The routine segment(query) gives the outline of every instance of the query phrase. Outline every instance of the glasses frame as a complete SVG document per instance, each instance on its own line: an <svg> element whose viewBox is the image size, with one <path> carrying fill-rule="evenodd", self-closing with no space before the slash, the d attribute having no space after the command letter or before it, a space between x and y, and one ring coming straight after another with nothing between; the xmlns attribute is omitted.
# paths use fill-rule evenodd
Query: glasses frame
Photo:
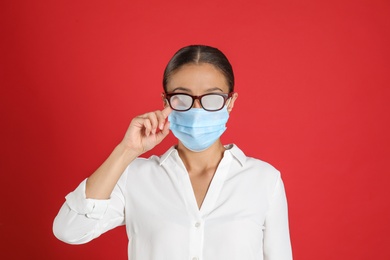
<svg viewBox="0 0 390 260"><path fill-rule="evenodd" d="M162 93L164 99L167 100L168 103L171 108L176 111L180 112L184 112L190 110L193 106L196 99L198 100L202 108L207 111L213 112L221 110L225 105L227 100L233 96L234 92L226 93L209 93L202 95L198 96L194 96L186 93L179 93L173 92L175 93ZM192 98L192 102L189 108L185 110L178 110L172 107L171 102L170 104L170 99L172 96L179 95L179 94L188 96ZM223 97L224 101L222 106L221 108L212 110L204 108L201 100L204 96L208 96L209 95L218 95L222 97Z"/></svg>

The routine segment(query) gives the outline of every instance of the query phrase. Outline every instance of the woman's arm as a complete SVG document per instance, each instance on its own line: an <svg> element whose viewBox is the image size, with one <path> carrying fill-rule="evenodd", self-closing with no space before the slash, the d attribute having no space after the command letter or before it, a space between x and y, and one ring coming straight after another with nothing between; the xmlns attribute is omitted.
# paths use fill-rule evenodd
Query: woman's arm
<svg viewBox="0 0 390 260"><path fill-rule="evenodd" d="M118 181L122 178L122 184L126 182L122 174L130 163L141 154L151 149L161 142L169 134L169 123L166 119L171 111L169 106L163 110L147 113L137 117L132 120L123 140L113 151L103 164L86 180L81 183L77 189L66 196L66 200L55 219L53 225L53 231L56 237L61 240L68 243L75 244L85 243L99 236L106 231L124 223L124 198Z"/></svg>
<svg viewBox="0 0 390 260"><path fill-rule="evenodd" d="M270 208L267 214L265 222L264 239L264 260L292 260L292 252L290 240L288 219L288 215L287 202L283 183L280 177L278 177L270 204Z"/></svg>

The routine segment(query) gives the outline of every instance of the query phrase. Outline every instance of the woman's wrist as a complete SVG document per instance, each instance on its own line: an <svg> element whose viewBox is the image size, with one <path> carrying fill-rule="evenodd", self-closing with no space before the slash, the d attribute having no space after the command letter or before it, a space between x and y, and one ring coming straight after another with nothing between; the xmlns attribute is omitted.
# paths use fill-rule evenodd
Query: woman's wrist
<svg viewBox="0 0 390 260"><path fill-rule="evenodd" d="M142 153L130 147L122 142L115 147L114 152L115 153L126 163L126 165L130 164L133 160L142 154Z"/></svg>

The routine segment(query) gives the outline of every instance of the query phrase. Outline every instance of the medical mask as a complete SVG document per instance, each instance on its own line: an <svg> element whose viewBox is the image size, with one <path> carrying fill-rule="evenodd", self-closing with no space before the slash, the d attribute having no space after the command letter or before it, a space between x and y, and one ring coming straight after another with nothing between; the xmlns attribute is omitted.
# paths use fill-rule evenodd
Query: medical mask
<svg viewBox="0 0 390 260"><path fill-rule="evenodd" d="M170 124L170 128L175 136L180 140L185 147L194 152L200 152L205 150L211 146L222 134L226 129L226 125L229 115L226 105L224 108L218 111L212 112L207 111L202 108L193 108L185 112L172 111L168 118Z"/></svg>

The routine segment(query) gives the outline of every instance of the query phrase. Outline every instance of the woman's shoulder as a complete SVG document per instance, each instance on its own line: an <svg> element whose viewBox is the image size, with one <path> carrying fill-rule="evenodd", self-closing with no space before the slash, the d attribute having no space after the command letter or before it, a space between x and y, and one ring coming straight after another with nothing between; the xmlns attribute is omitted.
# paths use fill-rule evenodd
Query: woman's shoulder
<svg viewBox="0 0 390 260"><path fill-rule="evenodd" d="M258 158L246 155L241 149L236 146L237 145L231 144L233 145L229 145L230 149L230 150L233 155L244 169L248 171L251 171L258 174L265 175L269 175L275 177L280 177L280 173L278 169L271 164L270 163Z"/></svg>
<svg viewBox="0 0 390 260"><path fill-rule="evenodd" d="M255 174L267 179L272 182L276 182L280 177L281 179L281 174L279 170L269 163L260 159L252 157L247 157L247 168Z"/></svg>

